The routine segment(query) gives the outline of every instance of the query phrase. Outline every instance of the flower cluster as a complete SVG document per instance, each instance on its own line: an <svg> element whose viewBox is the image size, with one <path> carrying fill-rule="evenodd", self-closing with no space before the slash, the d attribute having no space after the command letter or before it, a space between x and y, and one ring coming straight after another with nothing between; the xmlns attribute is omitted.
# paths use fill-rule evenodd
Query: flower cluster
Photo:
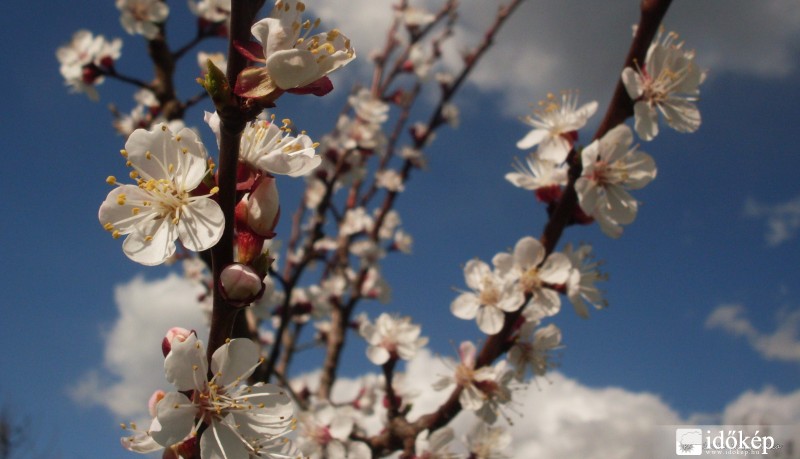
<svg viewBox="0 0 800 459"><path fill-rule="evenodd" d="M121 14L120 21L123 28L130 34L138 34L149 40L154 39L160 32L160 25L166 20L169 13L169 8L165 1L157 0L116 0L116 5Z"/></svg>
<svg viewBox="0 0 800 459"><path fill-rule="evenodd" d="M383 312L378 318L374 324L366 320L362 321L359 328L359 332L369 345L367 355L370 361L377 365L382 365L389 361L398 359L409 360L413 358L419 349L427 344L429 338L420 336L420 326L411 324L411 317L397 318Z"/></svg>
<svg viewBox="0 0 800 459"><path fill-rule="evenodd" d="M499 253L493 259L494 271L484 261L472 260L465 265L464 271L466 283L474 291L461 293L451 304L451 310L456 317L469 320L475 318L481 331L490 335L498 333L503 327L506 313L515 312L524 306L523 314L529 321L554 315L560 311L560 300L558 291L567 281L573 268L569 259L564 254L556 253L546 256L544 248L539 241L531 237L526 237L518 241L512 253Z"/></svg>
<svg viewBox="0 0 800 459"><path fill-rule="evenodd" d="M103 82L105 73L113 70L115 62L120 58L122 42L118 37L109 42L101 35L94 36L89 30L80 30L75 32L70 43L57 49L56 55L60 63L60 72L66 84L74 92L84 92L93 100L97 100L99 96L95 87Z"/></svg>
<svg viewBox="0 0 800 459"><path fill-rule="evenodd" d="M578 138L578 130L585 126L588 120L596 111L598 105L595 100L578 107L578 92L566 91L562 93L560 103L554 94L548 94L546 99L538 103L539 108L534 111L532 115L521 119L527 124L534 128L516 144L519 149L528 149L538 145L538 148L530 153L524 164L518 160L515 165L516 172L507 173L506 179L517 187L535 192L538 199L546 203L552 203L560 200L562 187L567 185L567 160Z"/></svg>

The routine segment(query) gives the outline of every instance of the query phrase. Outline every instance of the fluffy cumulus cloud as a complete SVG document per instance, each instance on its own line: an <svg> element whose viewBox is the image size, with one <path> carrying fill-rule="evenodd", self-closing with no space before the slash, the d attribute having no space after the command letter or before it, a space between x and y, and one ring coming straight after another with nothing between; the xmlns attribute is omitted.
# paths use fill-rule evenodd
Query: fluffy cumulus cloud
<svg viewBox="0 0 800 459"><path fill-rule="evenodd" d="M196 299L202 290L198 284L171 273L167 278L150 281L139 276L115 288L115 301L120 316L105 332L104 360L101 366L88 371L82 380L70 389L70 394L78 403L104 406L114 415L122 420L137 419L145 416L147 412L147 402L153 391L159 388L170 389L164 377L161 343L165 332L174 325L197 330L200 335L207 333L202 313Z"/></svg>
<svg viewBox="0 0 800 459"><path fill-rule="evenodd" d="M631 38L631 27L638 19L637 3L629 0L593 1L531 0L524 2L500 34L495 48L477 68L472 80L480 89L497 92L499 105L510 115L518 116L528 112L528 103L544 98L547 93L568 89L580 89L584 98L607 101L621 70L620 66ZM796 69L796 55L800 48L800 12L794 0L710 0L702 2L678 2L673 4L665 22L667 28L680 32L688 48L697 49L699 65L712 69L711 77L729 72L764 77L785 77ZM323 20L340 28L352 38L364 65L370 52L383 44L386 27L391 19L391 0L350 0L347 8L337 8L331 1L320 5L307 2ZM492 20L500 1L462 1L459 26L448 50L451 65L459 61L458 52L475 46ZM419 0L410 4L434 10L443 3L439 0Z"/></svg>
<svg viewBox="0 0 800 459"><path fill-rule="evenodd" d="M706 327L712 329L721 329L734 336L746 338L751 346L766 359L794 362L800 362L800 310L783 313L780 318L778 327L771 333L759 331L746 316L745 309L741 304L725 304L715 308L706 320Z"/></svg>
<svg viewBox="0 0 800 459"><path fill-rule="evenodd" d="M777 246L794 238L800 228L800 196L785 202L771 205L759 202L752 198L748 198L745 202L744 209L744 216L750 218L764 220L767 227L767 231L765 235L765 241L770 246Z"/></svg>

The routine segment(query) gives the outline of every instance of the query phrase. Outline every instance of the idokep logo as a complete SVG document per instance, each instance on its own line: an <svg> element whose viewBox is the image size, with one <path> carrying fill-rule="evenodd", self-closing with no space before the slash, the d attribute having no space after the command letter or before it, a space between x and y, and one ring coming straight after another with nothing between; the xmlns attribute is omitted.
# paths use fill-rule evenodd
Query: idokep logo
<svg viewBox="0 0 800 459"><path fill-rule="evenodd" d="M702 455L702 446L703 436L702 429L697 428L693 429L676 429L676 455Z"/></svg>

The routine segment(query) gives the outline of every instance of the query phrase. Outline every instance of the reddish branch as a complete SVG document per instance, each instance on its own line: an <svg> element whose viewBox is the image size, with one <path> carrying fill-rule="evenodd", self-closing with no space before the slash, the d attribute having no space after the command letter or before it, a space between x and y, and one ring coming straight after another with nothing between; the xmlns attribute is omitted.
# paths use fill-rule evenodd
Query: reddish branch
<svg viewBox="0 0 800 459"><path fill-rule="evenodd" d="M218 166L218 201L225 217L225 224L222 238L212 249L212 271L214 283L214 296L209 340L207 349L209 361L213 352L230 337L249 336L248 328L243 316L237 321L237 309L226 302L220 292L220 274L225 267L233 262L234 230L234 210L236 203L236 184L240 137L246 123L253 116L243 108L243 101L239 100L237 105L225 107L218 113L221 121L220 130L220 150ZM227 79L230 87L234 87L237 76L247 66L247 60L234 47L233 42L246 42L250 40L250 29L256 14L263 4L263 0L232 0L231 21L228 54Z"/></svg>
<svg viewBox="0 0 800 459"><path fill-rule="evenodd" d="M436 410L412 423L398 417L391 421L384 432L368 439L368 443L376 454L383 454L403 448L408 455L413 453L413 440L418 433L427 429L434 431L446 425L462 410L458 399L462 388L457 387L451 394L447 401ZM634 62L643 62L647 51L672 0L644 0L641 5L641 13L639 25L623 67L632 66ZM567 225L577 205L577 195L574 187L575 181L580 174L580 165L573 150L571 156L570 179L562 198L548 222L541 239L548 254L552 253L560 237ZM477 359L476 368L489 365L506 352L513 344L511 340L514 326L521 314L522 310L506 315L504 326L500 332L488 338ZM633 104L620 80L617 84L614 95L604 118L594 137L599 138L633 114Z"/></svg>

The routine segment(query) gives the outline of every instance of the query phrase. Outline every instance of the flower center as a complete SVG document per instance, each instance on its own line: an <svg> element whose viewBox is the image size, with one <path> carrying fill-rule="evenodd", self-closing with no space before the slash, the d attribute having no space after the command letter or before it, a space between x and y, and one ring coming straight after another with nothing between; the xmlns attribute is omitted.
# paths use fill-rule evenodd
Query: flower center
<svg viewBox="0 0 800 459"><path fill-rule="evenodd" d="M148 20L149 16L149 6L143 2L139 1L130 6L129 9L130 14L134 17L137 22L144 22Z"/></svg>
<svg viewBox="0 0 800 459"><path fill-rule="evenodd" d="M539 276L539 271L537 267L534 267L524 271L520 279L520 283L523 288L524 292L531 292L540 289L542 286L542 282Z"/></svg>
<svg viewBox="0 0 800 459"><path fill-rule="evenodd" d="M474 376L474 370L462 364L459 364L456 369L455 374L455 381L458 386L464 387L472 383Z"/></svg>
<svg viewBox="0 0 800 459"><path fill-rule="evenodd" d="M480 303L484 305L495 305L499 302L501 298L501 294L495 283L492 278L487 276L482 280L482 286L479 297Z"/></svg>

